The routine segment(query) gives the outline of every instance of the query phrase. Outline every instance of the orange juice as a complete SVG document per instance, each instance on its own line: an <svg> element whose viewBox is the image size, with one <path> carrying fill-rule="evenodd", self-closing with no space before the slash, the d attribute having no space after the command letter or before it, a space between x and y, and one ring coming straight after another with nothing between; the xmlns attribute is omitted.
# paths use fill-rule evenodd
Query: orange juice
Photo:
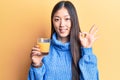
<svg viewBox="0 0 120 80"><path fill-rule="evenodd" d="M50 44L49 42L45 43L46 42L39 42L38 44L40 48L40 51L44 54L48 54L49 50Z"/></svg>

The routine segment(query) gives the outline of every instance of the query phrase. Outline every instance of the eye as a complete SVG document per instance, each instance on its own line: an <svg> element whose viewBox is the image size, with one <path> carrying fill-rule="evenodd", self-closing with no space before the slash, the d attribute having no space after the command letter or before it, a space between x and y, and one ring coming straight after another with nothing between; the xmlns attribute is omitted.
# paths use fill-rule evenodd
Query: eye
<svg viewBox="0 0 120 80"><path fill-rule="evenodd" d="M54 21L57 22L61 19L55 18Z"/></svg>
<svg viewBox="0 0 120 80"><path fill-rule="evenodd" d="M66 21L69 21L71 19L69 18L65 18Z"/></svg>

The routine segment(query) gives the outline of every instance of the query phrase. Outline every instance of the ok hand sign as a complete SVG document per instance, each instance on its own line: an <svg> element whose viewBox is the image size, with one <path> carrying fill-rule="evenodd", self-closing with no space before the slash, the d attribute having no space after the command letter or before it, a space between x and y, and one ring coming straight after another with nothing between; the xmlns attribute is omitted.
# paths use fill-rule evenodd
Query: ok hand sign
<svg viewBox="0 0 120 80"><path fill-rule="evenodd" d="M95 37L96 34L98 30L96 26L94 25L93 25L90 30L88 34L88 32L80 32L79 37L79 38L81 42L82 47L87 48L93 47L92 46L93 44L98 37Z"/></svg>

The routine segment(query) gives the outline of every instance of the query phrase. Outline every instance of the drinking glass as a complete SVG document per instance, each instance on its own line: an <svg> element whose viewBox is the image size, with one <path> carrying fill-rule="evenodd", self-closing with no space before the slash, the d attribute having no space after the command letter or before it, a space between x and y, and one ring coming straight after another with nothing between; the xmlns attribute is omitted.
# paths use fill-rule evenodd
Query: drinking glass
<svg viewBox="0 0 120 80"><path fill-rule="evenodd" d="M43 55L47 55L49 52L50 43L50 39L48 38L39 38L37 41L37 43L40 49L40 51Z"/></svg>

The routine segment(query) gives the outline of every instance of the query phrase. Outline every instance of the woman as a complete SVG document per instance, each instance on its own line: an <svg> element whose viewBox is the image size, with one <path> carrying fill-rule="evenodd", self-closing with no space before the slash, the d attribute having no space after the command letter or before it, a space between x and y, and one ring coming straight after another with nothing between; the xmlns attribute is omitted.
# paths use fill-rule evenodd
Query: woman
<svg viewBox="0 0 120 80"><path fill-rule="evenodd" d="M97 29L94 25L90 30L89 33L85 32L81 32L81 31L79 28L79 23L76 11L74 5L69 1L59 1L61 2L57 3L53 9L51 16L52 33L51 34L51 42L49 54L46 56L41 54L39 47L37 46L33 47L32 50L31 54L32 64L29 71L28 80L99 80L99 78L97 66L97 59L95 55L93 54L92 49L92 45L96 39L95 35L97 31Z"/></svg>

